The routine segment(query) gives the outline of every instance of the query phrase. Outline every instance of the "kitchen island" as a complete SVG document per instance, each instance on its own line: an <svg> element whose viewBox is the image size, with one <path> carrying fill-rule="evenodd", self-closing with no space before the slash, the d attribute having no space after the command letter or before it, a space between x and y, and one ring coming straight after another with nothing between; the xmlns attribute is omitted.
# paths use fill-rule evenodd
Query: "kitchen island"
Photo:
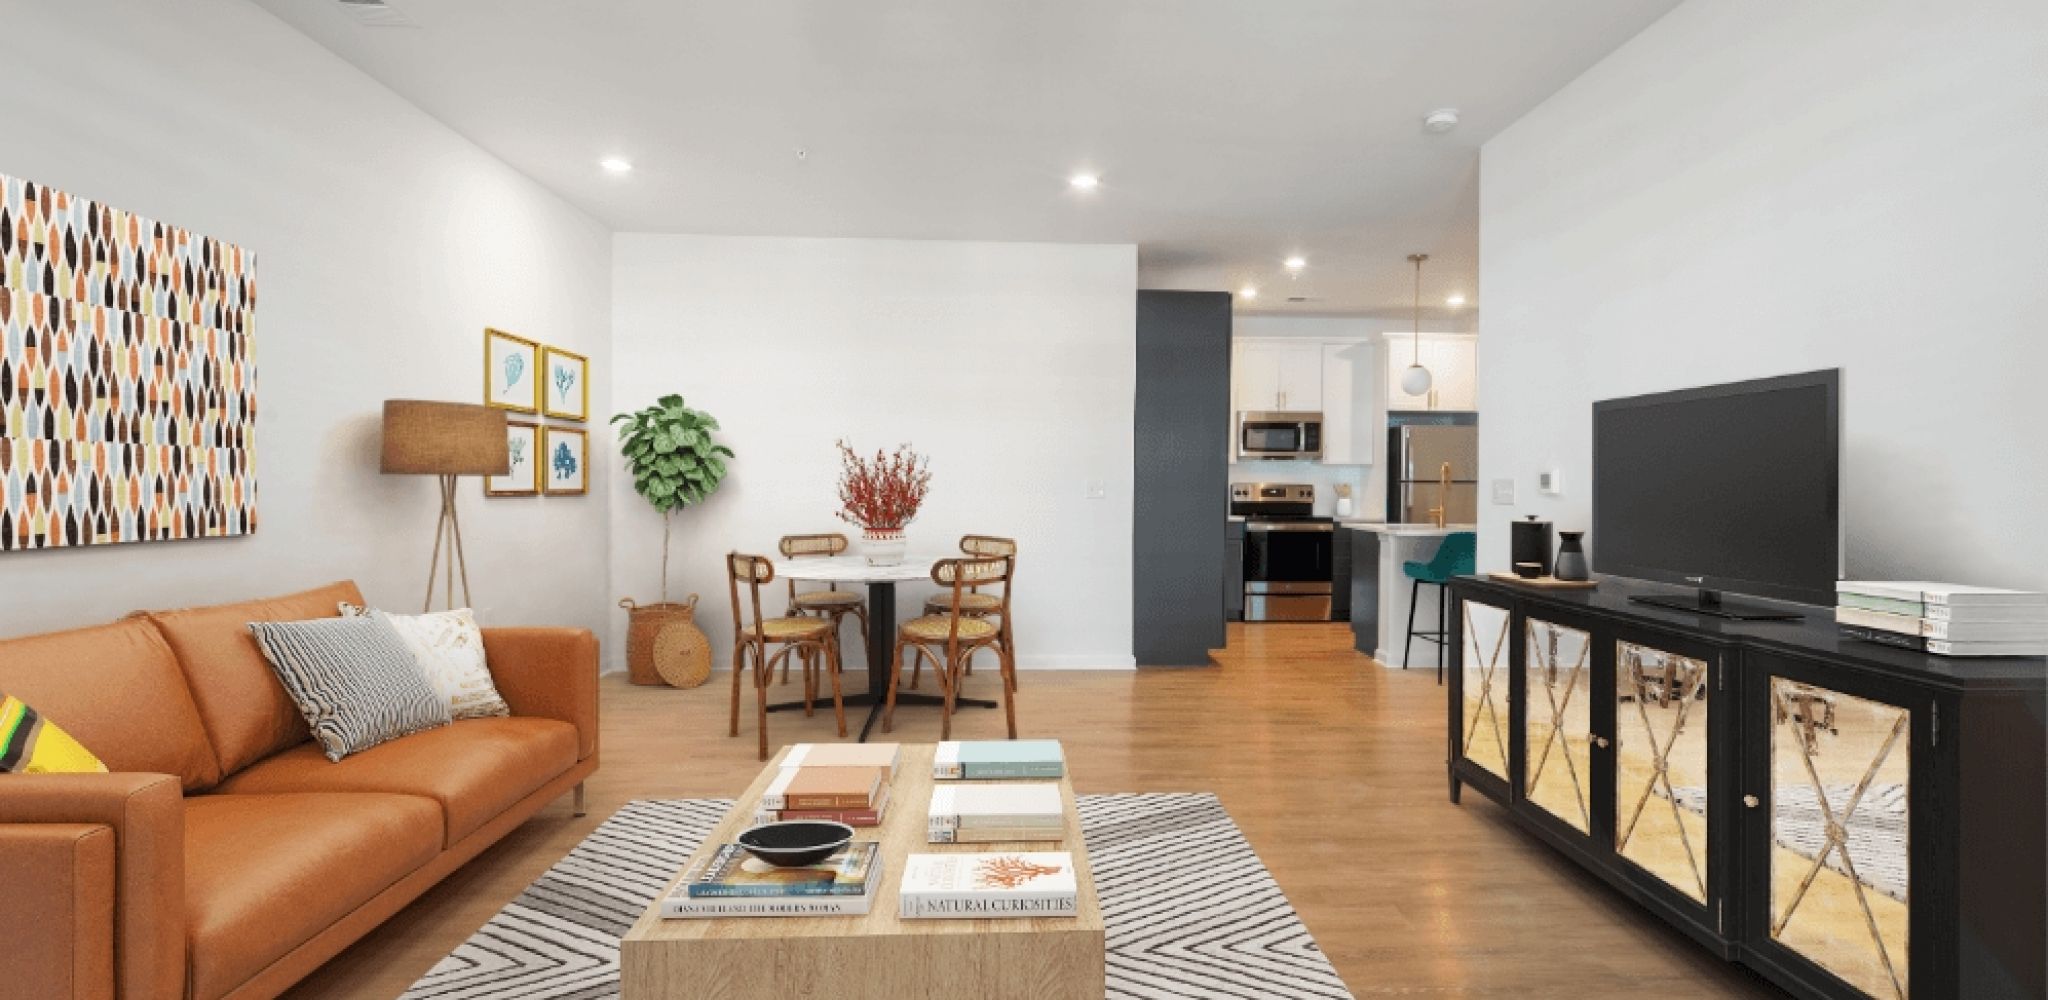
<svg viewBox="0 0 2048 1000"><path fill-rule="evenodd" d="M1429 561L1448 534L1477 530L1473 524L1438 526L1427 523L1389 523L1373 519L1337 517L1341 543L1350 545L1351 569L1350 619L1353 627L1355 648L1388 667L1401 668L1407 631L1411 586L1402 568L1405 561ZM1425 587L1416 612L1416 628L1421 631L1435 630L1441 589ZM1432 669L1438 665L1439 646L1417 640L1407 665Z"/></svg>

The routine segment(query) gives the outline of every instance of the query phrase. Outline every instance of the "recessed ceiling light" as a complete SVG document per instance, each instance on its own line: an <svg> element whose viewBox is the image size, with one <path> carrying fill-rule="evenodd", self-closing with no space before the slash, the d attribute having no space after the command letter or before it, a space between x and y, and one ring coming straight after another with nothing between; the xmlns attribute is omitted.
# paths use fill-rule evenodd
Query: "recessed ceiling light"
<svg viewBox="0 0 2048 1000"><path fill-rule="evenodd" d="M1456 126L1460 121L1459 112L1455 109L1446 108L1433 111L1426 115L1424 119L1425 128L1434 132L1445 132Z"/></svg>
<svg viewBox="0 0 2048 1000"><path fill-rule="evenodd" d="M1466 297L1461 293L1453 293L1446 298L1446 305L1453 307L1462 307L1466 302Z"/></svg>
<svg viewBox="0 0 2048 1000"><path fill-rule="evenodd" d="M1284 266L1290 270L1300 270L1306 266L1306 259L1301 256L1297 255L1288 257L1284 262Z"/></svg>
<svg viewBox="0 0 2048 1000"><path fill-rule="evenodd" d="M1245 285L1240 289L1238 294L1240 298L1247 300L1255 300L1258 296L1258 290L1255 286L1249 285Z"/></svg>
<svg viewBox="0 0 2048 1000"><path fill-rule="evenodd" d="M1083 191L1090 191L1096 189L1101 181L1097 175L1090 173L1076 173L1069 178L1069 183L1072 188Z"/></svg>
<svg viewBox="0 0 2048 1000"><path fill-rule="evenodd" d="M618 156L610 156L600 160L600 165L606 172L617 175L622 175L633 171L633 165L629 160Z"/></svg>

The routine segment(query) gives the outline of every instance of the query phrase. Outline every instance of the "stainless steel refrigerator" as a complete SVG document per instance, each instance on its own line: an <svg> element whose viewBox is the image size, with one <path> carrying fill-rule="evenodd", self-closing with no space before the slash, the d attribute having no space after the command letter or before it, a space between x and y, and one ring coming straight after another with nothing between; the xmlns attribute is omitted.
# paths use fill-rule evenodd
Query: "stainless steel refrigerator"
<svg viewBox="0 0 2048 1000"><path fill-rule="evenodd" d="M1387 518L1389 522L1416 523L1432 521L1432 509L1443 506L1446 524L1471 524L1476 522L1478 479L1476 426L1415 425L1390 427ZM1440 485L1447 465L1451 482L1447 491Z"/></svg>

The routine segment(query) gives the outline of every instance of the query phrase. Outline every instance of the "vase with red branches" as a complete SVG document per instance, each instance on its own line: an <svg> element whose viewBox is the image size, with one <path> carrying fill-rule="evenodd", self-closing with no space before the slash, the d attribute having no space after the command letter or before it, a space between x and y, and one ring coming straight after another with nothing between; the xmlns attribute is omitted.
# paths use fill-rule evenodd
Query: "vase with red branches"
<svg viewBox="0 0 2048 1000"><path fill-rule="evenodd" d="M840 519L861 528L862 554L872 566L901 564L906 548L905 528L917 515L929 491L930 475L926 458L915 452L908 444L899 445L893 453L877 450L871 459L862 455L842 439L836 443L841 455L842 467L839 481Z"/></svg>

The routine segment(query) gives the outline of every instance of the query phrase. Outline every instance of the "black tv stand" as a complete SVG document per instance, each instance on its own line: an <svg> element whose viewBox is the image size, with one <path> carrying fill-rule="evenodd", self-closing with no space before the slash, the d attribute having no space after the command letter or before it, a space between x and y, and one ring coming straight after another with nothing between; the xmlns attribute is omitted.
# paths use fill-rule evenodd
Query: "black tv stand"
<svg viewBox="0 0 2048 1000"><path fill-rule="evenodd" d="M1627 599L1634 603L1740 621L1800 621L1805 617L1802 613L1759 605L1724 603L1719 591L1700 589L1694 596L1672 595L1632 595Z"/></svg>

